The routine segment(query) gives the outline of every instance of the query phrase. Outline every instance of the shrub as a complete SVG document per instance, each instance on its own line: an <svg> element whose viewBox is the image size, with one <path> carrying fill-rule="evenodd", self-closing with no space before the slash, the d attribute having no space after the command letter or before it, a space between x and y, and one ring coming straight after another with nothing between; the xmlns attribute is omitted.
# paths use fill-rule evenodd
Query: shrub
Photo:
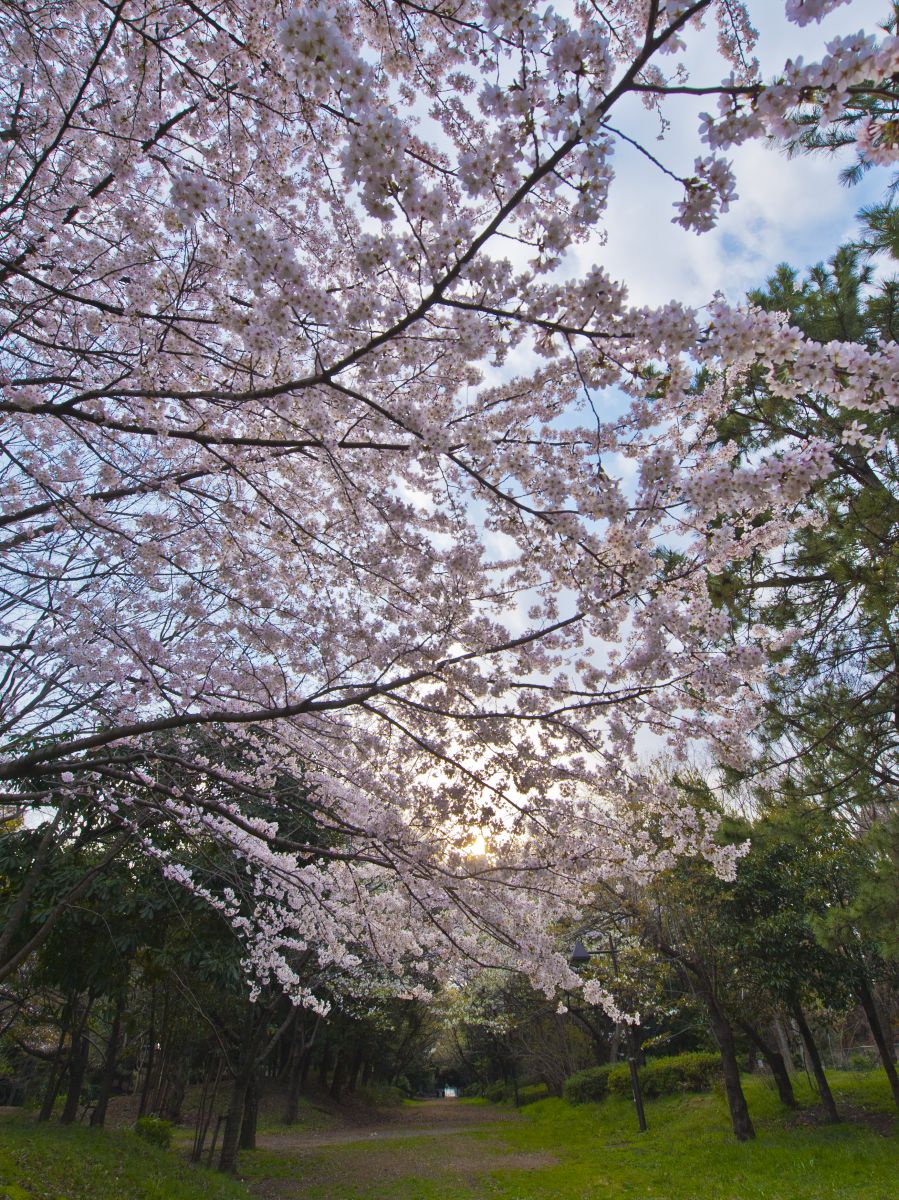
<svg viewBox="0 0 899 1200"><path fill-rule="evenodd" d="M155 1116L145 1116L137 1119L134 1129L137 1135L148 1142L164 1149L169 1148L171 1144L173 1127L171 1122Z"/></svg>
<svg viewBox="0 0 899 1200"><path fill-rule="evenodd" d="M472 1098L481 1097L482 1093L482 1087L480 1083L476 1081L464 1086L462 1090L462 1096L466 1098Z"/></svg>
<svg viewBox="0 0 899 1200"><path fill-rule="evenodd" d="M861 1048L854 1051L849 1057L847 1066L849 1070L858 1071L870 1070L873 1067L877 1066L879 1062L879 1058L876 1052L867 1050Z"/></svg>
<svg viewBox="0 0 899 1200"><path fill-rule="evenodd" d="M649 1061L644 1069L648 1079L656 1076L657 1095L668 1094L680 1091L698 1092L710 1089L721 1075L721 1060L717 1054L708 1052L691 1052Z"/></svg>
<svg viewBox="0 0 899 1200"><path fill-rule="evenodd" d="M608 1090L610 1094L625 1097L631 1097L632 1093L630 1070L628 1064L624 1063L615 1065L609 1069Z"/></svg>
<svg viewBox="0 0 899 1200"><path fill-rule="evenodd" d="M600 1101L606 1096L609 1086L609 1077L614 1068L608 1064L579 1071L565 1080L563 1091L563 1097L569 1103L574 1105Z"/></svg>
<svg viewBox="0 0 899 1200"><path fill-rule="evenodd" d="M522 1107L527 1105L547 1098L550 1094L548 1086L544 1083L535 1083L521 1086L518 1092L518 1104ZM514 1099L514 1090L512 1099Z"/></svg>
<svg viewBox="0 0 899 1200"><path fill-rule="evenodd" d="M719 1076L721 1069L719 1057L714 1053L694 1052L648 1060L637 1072L644 1098L650 1099L665 1095L708 1090ZM565 1084L565 1098L571 1103L583 1103L601 1099L607 1094L630 1098L632 1093L629 1065L623 1064L593 1068L574 1075Z"/></svg>

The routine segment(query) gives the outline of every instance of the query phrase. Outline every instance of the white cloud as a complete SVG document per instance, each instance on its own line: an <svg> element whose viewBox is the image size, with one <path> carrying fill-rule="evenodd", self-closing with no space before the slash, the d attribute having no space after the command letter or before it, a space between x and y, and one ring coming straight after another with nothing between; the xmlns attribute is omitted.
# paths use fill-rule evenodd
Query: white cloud
<svg viewBox="0 0 899 1200"><path fill-rule="evenodd" d="M681 195L681 187L633 148L620 143L615 158L616 173L606 221L607 243L597 240L577 250L574 272L596 261L627 285L633 304L661 304L674 298L697 306L706 303L717 289L736 301L751 287L762 285L775 266L784 260L800 268L827 258L852 229L854 213L863 205L879 198L889 173L872 170L859 188L845 188L837 181L841 162L828 154L788 158L779 150L754 142L731 151L739 197L713 233L699 236L672 224L673 204ZM798 29L783 20L783 2L768 1L750 6L762 35L757 51L765 77L771 77L789 57L819 58L827 41L838 33L858 29L875 30L885 8L878 0L857 0L847 9L837 10L821 25ZM699 111L714 108L714 98L673 98L665 111L672 124L660 139L658 119L635 101L623 111L616 111L613 123L638 141L676 175L691 174L694 157L708 152L696 135ZM686 63L694 84L717 84L722 69L713 44L712 29L691 40Z"/></svg>

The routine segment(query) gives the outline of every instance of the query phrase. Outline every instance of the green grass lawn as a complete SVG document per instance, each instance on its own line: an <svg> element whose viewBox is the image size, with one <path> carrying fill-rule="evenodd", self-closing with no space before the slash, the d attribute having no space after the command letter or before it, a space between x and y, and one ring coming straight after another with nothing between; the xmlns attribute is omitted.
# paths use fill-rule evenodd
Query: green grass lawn
<svg viewBox="0 0 899 1200"><path fill-rule="evenodd" d="M648 1133L638 1134L631 1103L611 1098L598 1105L572 1107L556 1099L537 1102L518 1113L475 1102L485 1122L500 1115L508 1118L478 1129L448 1128L425 1135L393 1123L385 1133L346 1130L357 1141L304 1147L301 1130L267 1137L265 1149L241 1155L240 1182L187 1166L179 1152L158 1150L129 1133L40 1125L21 1117L0 1119L0 1200L298 1200L730 1200L899 1200L899 1139L895 1112L882 1071L865 1073L832 1073L833 1088L848 1121L833 1128L820 1124L812 1093L804 1079L796 1080L801 1112L785 1114L764 1079L752 1078L743 1081L759 1137L752 1143L738 1145L731 1133L723 1096L714 1093L667 1098L647 1104Z"/></svg>
<svg viewBox="0 0 899 1200"><path fill-rule="evenodd" d="M619 1099L574 1109L555 1099L527 1109L523 1122L503 1132L510 1147L523 1151L555 1148L558 1164L535 1171L510 1171L503 1179L494 1178L489 1195L517 1200L613 1200L629 1196L643 1200L897 1200L899 1196L899 1140L894 1129L887 1135L862 1119L867 1112L887 1114L893 1108L884 1074L872 1072L861 1076L834 1072L833 1083L838 1100L855 1120L829 1127L814 1123L814 1110L785 1115L772 1091L758 1078L743 1081L758 1135L754 1142L739 1145L732 1136L722 1096L686 1096L655 1101L647 1106L648 1132L638 1134L631 1104ZM796 1089L801 1103L810 1106L815 1098L803 1080Z"/></svg>
<svg viewBox="0 0 899 1200"><path fill-rule="evenodd" d="M190 1166L179 1154L153 1147L129 1131L95 1130L79 1126L62 1127L55 1123L36 1124L30 1116L0 1118L0 1200L249 1200L244 1186L213 1172Z"/></svg>

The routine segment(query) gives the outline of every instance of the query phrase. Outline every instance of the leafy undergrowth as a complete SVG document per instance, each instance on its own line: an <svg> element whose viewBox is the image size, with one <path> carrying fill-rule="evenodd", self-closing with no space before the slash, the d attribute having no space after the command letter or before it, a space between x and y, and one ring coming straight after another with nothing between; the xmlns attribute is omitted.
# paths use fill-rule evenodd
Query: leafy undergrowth
<svg viewBox="0 0 899 1200"><path fill-rule="evenodd" d="M273 1148L241 1160L253 1193L268 1200L633 1200L898 1200L899 1148L893 1104L882 1072L833 1074L834 1090L848 1120L836 1127L822 1124L813 1093L804 1080L796 1080L801 1111L786 1114L765 1081L754 1077L743 1081L758 1135L755 1142L739 1145L731 1133L723 1096L719 1093L664 1098L647 1104L649 1132L638 1134L631 1103L617 1098L575 1108L556 1099L529 1105L520 1116L477 1131L448 1129L445 1135L380 1142L369 1140L286 1153ZM486 1120L494 1106L479 1104Z"/></svg>
<svg viewBox="0 0 899 1200"><path fill-rule="evenodd" d="M96 1130L78 1126L62 1127L54 1123L37 1125L31 1118L17 1116L0 1118L0 1200L249 1200L244 1185L215 1173L189 1165L175 1152L155 1148L128 1131Z"/></svg>

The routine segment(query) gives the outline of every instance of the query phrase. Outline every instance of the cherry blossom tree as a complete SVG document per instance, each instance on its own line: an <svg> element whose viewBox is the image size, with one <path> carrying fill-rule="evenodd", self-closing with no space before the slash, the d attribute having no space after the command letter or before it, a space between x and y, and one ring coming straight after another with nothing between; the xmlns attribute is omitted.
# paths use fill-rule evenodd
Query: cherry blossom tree
<svg viewBox="0 0 899 1200"><path fill-rule="evenodd" d="M673 220L701 234L736 197L726 149L750 138L794 136L804 114L831 120L899 69L899 41L858 34L835 40L820 63L789 62L773 83L759 78L750 12L735 0L575 0L561 12L515 0L353 0L329 5L168 0L21 0L4 8L0 80L2 380L2 775L8 804L103 816L102 826L227 912L247 939L248 964L259 979L297 987L290 956L307 948L349 974L361 944L414 987L418 972L450 972L456 956L523 967L544 987L575 982L545 930L601 876L644 878L688 848L732 871L735 852L715 847L714 829L636 771L635 736L649 729L679 754L701 739L728 763L745 762L756 715L750 693L781 633L736 630L708 596L706 576L779 545L802 518L801 500L833 467L824 443L789 438L744 464L729 444L710 446L730 388L761 363L773 393L822 388L859 428L897 393L897 347L809 343L779 315L734 306L635 308L598 263L578 272L573 248L596 258L617 145L626 140L628 112L640 103L663 120L678 93L709 95L696 161L658 165L678 181ZM248 866L245 896L207 886L178 848L215 839ZM719 56L707 80L688 81L679 56L704 22L717 23ZM285 778L302 779L302 822L270 803ZM787 16L801 26L839 6L832 0L788 0ZM894 140L868 123L858 136L890 159ZM474 828L485 835L491 854L469 853ZM621 482L623 460L637 465L636 487Z"/></svg>

